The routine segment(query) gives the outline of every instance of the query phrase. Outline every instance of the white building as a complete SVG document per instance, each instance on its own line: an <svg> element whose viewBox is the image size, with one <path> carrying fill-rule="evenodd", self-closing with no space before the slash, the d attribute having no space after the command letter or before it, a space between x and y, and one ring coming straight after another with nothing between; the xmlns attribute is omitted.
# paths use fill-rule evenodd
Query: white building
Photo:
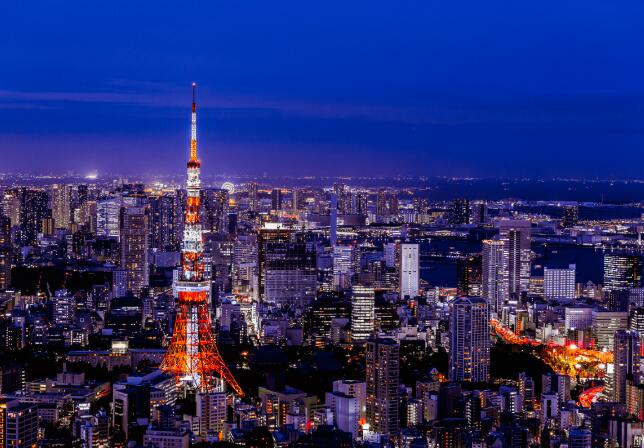
<svg viewBox="0 0 644 448"><path fill-rule="evenodd" d="M398 251L399 261L398 265L399 271L399 293L401 298L408 297L412 298L418 295L419 285L419 245L403 243L399 247L399 253Z"/></svg>
<svg viewBox="0 0 644 448"><path fill-rule="evenodd" d="M576 297L575 280L576 265L572 264L567 268L561 269L556 269L545 267L544 270L544 296L547 300L556 299L573 299Z"/></svg>
<svg viewBox="0 0 644 448"><path fill-rule="evenodd" d="M352 287L352 306L351 323L352 337L353 341L366 341L375 328L375 294L374 289L357 285Z"/></svg>

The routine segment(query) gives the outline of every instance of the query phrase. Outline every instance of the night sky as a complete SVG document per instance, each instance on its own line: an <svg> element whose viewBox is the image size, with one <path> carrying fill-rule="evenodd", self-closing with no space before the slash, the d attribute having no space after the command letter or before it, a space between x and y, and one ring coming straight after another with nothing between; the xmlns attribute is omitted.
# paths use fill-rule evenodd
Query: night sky
<svg viewBox="0 0 644 448"><path fill-rule="evenodd" d="M644 177L644 2L640 0L529 0L315 1L299 0L179 2L119 1L29 1L5 0L0 2L0 171L61 172L67 170L133 173L180 173L188 153L191 81L198 82L200 150L205 172L260 175L350 175L559 176Z"/></svg>

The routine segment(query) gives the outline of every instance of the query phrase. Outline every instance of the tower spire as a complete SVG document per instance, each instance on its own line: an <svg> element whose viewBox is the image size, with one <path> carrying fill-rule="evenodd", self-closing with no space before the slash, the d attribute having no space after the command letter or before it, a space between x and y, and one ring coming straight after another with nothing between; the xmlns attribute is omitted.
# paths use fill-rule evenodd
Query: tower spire
<svg viewBox="0 0 644 448"><path fill-rule="evenodd" d="M192 163L199 163L197 156L197 147L196 124L196 84L194 81L192 84L192 106L191 129L190 157L189 166L191 162Z"/></svg>

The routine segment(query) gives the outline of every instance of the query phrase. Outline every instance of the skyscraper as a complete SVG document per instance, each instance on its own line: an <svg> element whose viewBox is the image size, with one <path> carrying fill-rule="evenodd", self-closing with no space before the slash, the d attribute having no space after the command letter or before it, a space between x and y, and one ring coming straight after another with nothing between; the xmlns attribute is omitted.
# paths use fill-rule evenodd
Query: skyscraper
<svg viewBox="0 0 644 448"><path fill-rule="evenodd" d="M368 339L375 328L375 293L373 289L361 286L355 285L352 288L351 315L351 324L352 338L354 342L362 342Z"/></svg>
<svg viewBox="0 0 644 448"><path fill-rule="evenodd" d="M114 197L112 198L104 199L97 202L96 207L96 215L97 237L105 237L118 239L120 234L120 221L121 199L120 197Z"/></svg>
<svg viewBox="0 0 644 448"><path fill-rule="evenodd" d="M490 305L490 310L495 313L500 314L504 302L507 298L507 261L504 255L505 242L501 240L484 240L482 254L482 289L483 297L487 300Z"/></svg>
<svg viewBox="0 0 644 448"><path fill-rule="evenodd" d="M531 248L530 244L531 232L531 224L529 221L517 220L506 220L499 223L500 235L500 239L504 241L504 254L507 264L507 297L517 296L523 292L528 291L529 287L531 264Z"/></svg>
<svg viewBox="0 0 644 448"><path fill-rule="evenodd" d="M466 199L455 199L452 203L449 211L448 218L450 224L455 225L459 225L468 224L471 222L471 218L470 201Z"/></svg>
<svg viewBox="0 0 644 448"><path fill-rule="evenodd" d="M572 206L564 206L563 209L562 227L567 228L573 227L577 225L578 221L579 208L576 206L570 205Z"/></svg>
<svg viewBox="0 0 644 448"><path fill-rule="evenodd" d="M544 270L544 295L547 300L554 299L559 299L563 298L568 299L574 299L576 295L575 280L576 265L569 265L568 269L556 269L545 267Z"/></svg>
<svg viewBox="0 0 644 448"><path fill-rule="evenodd" d="M272 190L271 195L271 210L276 211L282 210L282 192L280 188L276 188Z"/></svg>
<svg viewBox="0 0 644 448"><path fill-rule="evenodd" d="M315 252L308 250L305 243L283 242L272 242L266 244L265 276L265 284L264 299L269 302L281 305L293 305L301 308L310 305L315 298L317 282L316 264Z"/></svg>
<svg viewBox="0 0 644 448"><path fill-rule="evenodd" d="M378 338L369 340L367 344L366 361L366 420L373 432L390 436L396 434L399 428L399 344L393 339Z"/></svg>
<svg viewBox="0 0 644 448"><path fill-rule="evenodd" d="M419 244L413 244L403 243L399 245L398 255L399 285L399 293L401 298L408 297L412 298L418 295L419 287Z"/></svg>
<svg viewBox="0 0 644 448"><path fill-rule="evenodd" d="M483 299L478 297L462 297L453 301L450 316L450 335L451 339L450 348L449 377L450 381L488 381L489 377L490 357L489 316L489 310L487 302Z"/></svg>
<svg viewBox="0 0 644 448"><path fill-rule="evenodd" d="M62 228L67 229L70 223L71 213L70 207L71 205L71 186L54 184L51 191L51 201L52 217L56 228Z"/></svg>
<svg viewBox="0 0 644 448"><path fill-rule="evenodd" d="M642 261L640 255L623 253L608 253L604 255L604 290L608 291L622 289L640 287L642 268Z"/></svg>
<svg viewBox="0 0 644 448"><path fill-rule="evenodd" d="M144 287L149 286L148 240L149 242L149 235L148 218L145 207L140 206L127 206L123 209L120 233L121 237L121 260L120 267L126 271L126 288L135 295L139 295Z"/></svg>
<svg viewBox="0 0 644 448"><path fill-rule="evenodd" d="M213 233L227 232L227 226L229 206L229 192L224 189L208 189L202 191L202 200L201 217L203 230Z"/></svg>
<svg viewBox="0 0 644 448"><path fill-rule="evenodd" d="M620 330L614 334L614 351L613 349L614 361L612 388L613 396L612 396L614 402L626 403L626 381L628 377L639 376L635 379L635 383L639 383L640 367L640 334L634 331Z"/></svg>
<svg viewBox="0 0 644 448"><path fill-rule="evenodd" d="M11 220L0 213L0 291L4 290L10 287L11 283L11 275L12 257L13 253L12 249L11 232Z"/></svg>

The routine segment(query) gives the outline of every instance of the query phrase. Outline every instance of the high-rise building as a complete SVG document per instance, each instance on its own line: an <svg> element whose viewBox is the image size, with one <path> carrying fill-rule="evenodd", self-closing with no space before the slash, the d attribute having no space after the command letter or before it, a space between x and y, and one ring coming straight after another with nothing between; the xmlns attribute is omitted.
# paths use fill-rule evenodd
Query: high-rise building
<svg viewBox="0 0 644 448"><path fill-rule="evenodd" d="M223 233L228 231L229 193L226 189L208 189L202 191L202 200L201 217L203 230L213 233Z"/></svg>
<svg viewBox="0 0 644 448"><path fill-rule="evenodd" d="M504 243L504 255L507 265L507 297L517 296L524 292L529 290L529 285L531 270L531 222L522 220L508 220L499 222L500 238Z"/></svg>
<svg viewBox="0 0 644 448"><path fill-rule="evenodd" d="M398 248L398 264L397 262L399 277L399 294L401 298L408 297L412 298L418 296L419 286L419 245L415 244L401 243Z"/></svg>
<svg viewBox="0 0 644 448"><path fill-rule="evenodd" d="M120 233L121 241L121 260L120 267L126 271L126 289L135 295L139 295L144 287L149 286L149 273L148 250L149 235L148 216L145 208L140 206L127 206L123 208Z"/></svg>
<svg viewBox="0 0 644 448"><path fill-rule="evenodd" d="M282 210L282 192L280 188L274 188L271 193L271 210L276 211Z"/></svg>
<svg viewBox="0 0 644 448"><path fill-rule="evenodd" d="M457 260L457 290L459 295L468 296L482 296L482 255L478 254L473 255L469 255L464 258Z"/></svg>
<svg viewBox="0 0 644 448"><path fill-rule="evenodd" d="M258 251L258 277L259 297L263 298L265 290L265 268L267 257L267 244L274 242L287 242L291 241L292 233L290 229L282 228L280 225L260 228L257 235L258 239L257 243Z"/></svg>
<svg viewBox="0 0 644 448"><path fill-rule="evenodd" d="M52 184L50 196L51 202L52 217L56 228L62 228L67 229L69 226L71 218L71 187L67 185Z"/></svg>
<svg viewBox="0 0 644 448"><path fill-rule="evenodd" d="M608 291L621 289L634 288L639 287L641 283L642 263L641 256L636 254L616 253L608 253L604 255L604 290Z"/></svg>
<svg viewBox="0 0 644 448"><path fill-rule="evenodd" d="M506 243L502 240L484 240L482 254L482 291L483 297L487 300L490 305L490 310L495 313L500 314L502 308L504 303L507 299L507 261L504 255Z"/></svg>
<svg viewBox="0 0 644 448"><path fill-rule="evenodd" d="M118 239L120 234L121 198L115 197L97 201L96 208L96 227L97 237L115 238Z"/></svg>
<svg viewBox="0 0 644 448"><path fill-rule="evenodd" d="M547 300L556 299L574 299L576 296L576 286L575 279L576 265L569 265L568 269L556 269L545 267L544 270L544 295Z"/></svg>
<svg viewBox="0 0 644 448"><path fill-rule="evenodd" d="M258 187L256 182L250 182L247 187L248 195L249 207L250 211L257 213L259 209L258 196Z"/></svg>
<svg viewBox="0 0 644 448"><path fill-rule="evenodd" d="M310 305L315 298L317 284L316 261L315 252L309 251L305 243L278 242L266 243L266 251L264 279L265 284L264 299L269 302L281 305L293 305L301 308Z"/></svg>
<svg viewBox="0 0 644 448"><path fill-rule="evenodd" d="M565 228L570 228L575 226L578 224L578 220L579 210L578 206L574 206L563 206L563 216L561 225Z"/></svg>
<svg viewBox="0 0 644 448"><path fill-rule="evenodd" d="M227 406L226 401L226 392L201 392L196 394L196 414L198 425L198 432L199 436L205 439L209 434L216 435L224 430L224 423L226 419Z"/></svg>
<svg viewBox="0 0 644 448"><path fill-rule="evenodd" d="M378 338L369 340L367 344L366 361L366 420L373 432L390 436L395 435L399 428L399 407L400 403L399 392L399 345L394 339Z"/></svg>
<svg viewBox="0 0 644 448"><path fill-rule="evenodd" d="M620 330L614 334L613 366L613 379L612 383L613 401L617 402L626 403L626 384L629 377L637 376L635 383L640 383L640 334L634 331Z"/></svg>
<svg viewBox="0 0 644 448"><path fill-rule="evenodd" d="M19 225L20 229L19 236L19 241L22 246L33 246L37 244L38 240L38 235L41 231L42 221L49 216L48 201L48 197L46 192L40 189L22 187L20 190Z"/></svg>
<svg viewBox="0 0 644 448"><path fill-rule="evenodd" d="M11 273L13 252L13 248L11 238L11 219L3 215L0 212L0 291L10 288L11 282Z"/></svg>
<svg viewBox="0 0 644 448"><path fill-rule="evenodd" d="M175 210L176 198L176 194L161 194L161 195L150 198L150 247L163 251L177 251L179 248L179 242L177 228L180 221L177 220L177 211Z"/></svg>
<svg viewBox="0 0 644 448"><path fill-rule="evenodd" d="M352 286L351 315L351 324L352 338L354 342L363 342L368 339L375 328L375 294L374 289L356 285Z"/></svg>
<svg viewBox="0 0 644 448"><path fill-rule="evenodd" d="M481 382L489 380L490 357L489 316L489 309L488 304L484 299L477 297L462 297L453 301L450 316L450 336L449 377L450 381L468 381Z"/></svg>
<svg viewBox="0 0 644 448"><path fill-rule="evenodd" d="M20 402L12 406L8 406L6 410L5 425L5 446L15 448L32 448L37 446L38 436L38 405L32 403Z"/></svg>
<svg viewBox="0 0 644 448"><path fill-rule="evenodd" d="M596 344L599 349L605 349L610 350L613 348L614 340L614 335L616 331L628 329L628 312L616 311L610 311L602 309L593 311L593 327L595 332Z"/></svg>
<svg viewBox="0 0 644 448"><path fill-rule="evenodd" d="M457 199L452 202L449 212L448 219L450 224L455 225L462 225L471 223L471 218L470 201L466 199Z"/></svg>
<svg viewBox="0 0 644 448"><path fill-rule="evenodd" d="M397 217L399 209L398 198L396 193L385 190L381 190L377 192L376 203L376 220L379 222L389 222Z"/></svg>

